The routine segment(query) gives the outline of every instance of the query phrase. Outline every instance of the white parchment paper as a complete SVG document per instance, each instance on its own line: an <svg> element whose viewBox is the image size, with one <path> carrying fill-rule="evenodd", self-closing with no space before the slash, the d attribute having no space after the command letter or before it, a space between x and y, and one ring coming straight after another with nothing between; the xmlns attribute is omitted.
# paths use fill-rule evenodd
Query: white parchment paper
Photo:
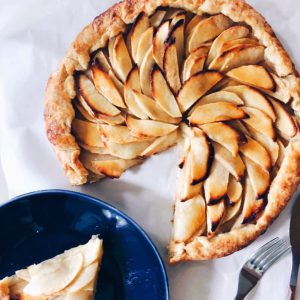
<svg viewBox="0 0 300 300"><path fill-rule="evenodd" d="M127 173L119 180L104 180L97 184L76 188L69 185L53 153L44 133L43 117L44 91L49 74L56 69L67 48L79 31L97 15L113 4L114 0L0 0L0 176L0 204L12 197L24 193L41 189L58 188L80 191L101 198L122 210L138 222L151 237L157 246L165 262L167 261L166 247L170 236L172 212L172 201L174 195L177 154L174 149L150 159L142 165ZM234 298L237 287L239 270L248 256L261 245L275 236L287 237L291 204L287 208L265 234L247 248L226 258L206 262L184 263L167 267L169 279L171 299L181 300L185 299L192 300L229 300ZM250 0L251 4L266 17L295 61L299 65L300 36L299 32L300 20L299 0ZM286 299L291 265L291 255L288 255L268 271L256 288L249 295L247 299L261 300L266 299L279 300ZM300 300L300 285L298 297Z"/></svg>

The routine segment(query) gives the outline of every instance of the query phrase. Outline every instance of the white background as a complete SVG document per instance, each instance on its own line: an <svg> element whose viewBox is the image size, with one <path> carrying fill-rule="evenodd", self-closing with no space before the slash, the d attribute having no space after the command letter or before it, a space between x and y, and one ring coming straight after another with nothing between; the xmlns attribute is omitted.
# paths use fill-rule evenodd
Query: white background
<svg viewBox="0 0 300 300"><path fill-rule="evenodd" d="M104 180L99 183L82 187L71 187L64 176L44 133L43 116L44 91L47 80L51 72L55 70L69 45L79 31L97 15L113 4L116 1L100 0L0 0L0 156L0 203L4 203L10 198L20 194L41 189L58 188L80 191L101 198L122 210L138 222L152 238L166 263L167 259L166 248L170 234L170 224L175 184L175 163L177 158L175 149L150 159L142 165L127 173L119 180ZM228 257L212 261L185 263L167 267L169 279L171 299L178 300L186 299L193 300L205 299L222 300L233 299L236 291L239 271L243 263L250 254L261 245L275 236L287 237L291 203L266 233L250 246ZM251 0L250 3L265 16L299 67L300 60L297 54L300 48L300 13L298 0ZM255 290L250 293L247 299L261 300L266 299L279 300L286 299L291 265L291 255L288 255L268 271ZM300 286L298 296L300 300Z"/></svg>

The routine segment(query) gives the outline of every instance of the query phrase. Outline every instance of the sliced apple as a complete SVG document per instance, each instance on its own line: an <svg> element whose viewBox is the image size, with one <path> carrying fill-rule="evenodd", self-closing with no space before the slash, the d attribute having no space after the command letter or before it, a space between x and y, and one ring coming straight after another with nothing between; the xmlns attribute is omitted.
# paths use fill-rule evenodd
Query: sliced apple
<svg viewBox="0 0 300 300"><path fill-rule="evenodd" d="M245 185L244 201L242 213L242 224L246 224L251 223L256 221L259 216L259 215L264 208L265 206L265 200L263 199L256 199L256 196L250 182L250 178L246 178Z"/></svg>
<svg viewBox="0 0 300 300"><path fill-rule="evenodd" d="M251 87L243 85L239 85L237 86L233 86L227 87L223 90L229 92L236 93L242 99L243 99L245 106L256 108L262 111L268 115L272 120L274 122L276 119L276 115L274 110L272 106L266 97L261 93L255 89Z"/></svg>
<svg viewBox="0 0 300 300"><path fill-rule="evenodd" d="M129 34L130 35L131 51L134 62L138 64L137 57L137 51L139 43L141 39L142 34L150 27L150 21L148 17L145 13L142 12L137 18L133 25Z"/></svg>
<svg viewBox="0 0 300 300"><path fill-rule="evenodd" d="M271 91L274 90L275 84L273 79L269 73L263 66L257 65L249 65L245 66L242 66L234 69L228 72L227 75L228 76L238 81L255 87L260 88Z"/></svg>
<svg viewBox="0 0 300 300"><path fill-rule="evenodd" d="M179 22L177 21L183 20L185 23L186 17L186 12L183 11L178 13L173 17L172 17L171 21L171 25L174 26Z"/></svg>
<svg viewBox="0 0 300 300"><path fill-rule="evenodd" d="M233 157L237 155L239 150L239 143L241 142L242 138L238 131L235 130L229 126L221 122L216 122L218 123L209 123L201 125L200 128L207 134L210 139L220 144L232 153Z"/></svg>
<svg viewBox="0 0 300 300"><path fill-rule="evenodd" d="M281 166L285 156L286 149L283 143L278 139L277 141L279 148L279 153L278 158L276 163L279 167Z"/></svg>
<svg viewBox="0 0 300 300"><path fill-rule="evenodd" d="M179 14L183 13L184 11L183 9L175 8L168 8L166 14L164 18L166 20L171 20Z"/></svg>
<svg viewBox="0 0 300 300"><path fill-rule="evenodd" d="M157 121L149 120L142 120L136 119L128 115L126 119L126 123L131 133L136 136L147 137L155 137L164 136L174 131L178 128L178 126L161 122Z"/></svg>
<svg viewBox="0 0 300 300"><path fill-rule="evenodd" d="M235 178L238 182L239 181L241 180L244 174L245 170L245 166L242 160L239 155L235 156L232 155L227 149L216 143L213 143L215 154L215 159L221 163Z"/></svg>
<svg viewBox="0 0 300 300"><path fill-rule="evenodd" d="M223 78L222 74L218 72L201 72L197 73L188 79L183 85L178 94L177 99L180 108L183 113L187 110L199 99L216 84Z"/></svg>
<svg viewBox="0 0 300 300"><path fill-rule="evenodd" d="M96 147L85 144L79 141L78 143L81 148L93 154L109 154L107 150L104 146L102 147Z"/></svg>
<svg viewBox="0 0 300 300"><path fill-rule="evenodd" d="M219 51L222 53L228 50L237 47L235 46L246 45L259 45L258 41L256 39L252 38L242 38L238 39L230 40L224 43L221 47Z"/></svg>
<svg viewBox="0 0 300 300"><path fill-rule="evenodd" d="M257 200L258 199L259 199L265 195L269 187L270 181L270 175L269 171L267 171L259 165L250 159L244 156L243 159L246 166L247 172L254 192Z"/></svg>
<svg viewBox="0 0 300 300"><path fill-rule="evenodd" d="M130 143L134 142L138 142L142 140L144 139L141 137L138 137L131 135L130 131L127 126L120 126L114 125L114 126L103 124L98 126L98 128L100 132L106 139L115 143L122 144ZM148 139L144 138L145 139L147 140Z"/></svg>
<svg viewBox="0 0 300 300"><path fill-rule="evenodd" d="M152 94L157 103L160 105L163 110L171 116L177 118L177 117L181 117L182 115L180 111L176 100L167 83L164 76L157 66L156 64L153 69L151 74L151 78Z"/></svg>
<svg viewBox="0 0 300 300"><path fill-rule="evenodd" d="M112 117L97 113L96 116L97 119L100 120L101 123L105 123L111 125L116 125L123 124L125 121L125 119L123 115L121 114Z"/></svg>
<svg viewBox="0 0 300 300"><path fill-rule="evenodd" d="M193 198L186 201L185 202L177 201L175 205L174 223L173 232L173 239L178 242L184 242L190 239L195 233L200 234L205 230L206 210L205 201L201 195L198 195Z"/></svg>
<svg viewBox="0 0 300 300"><path fill-rule="evenodd" d="M108 73L102 71L98 65L94 64L92 67L93 75L93 77L96 89L110 102L114 105L123 108L127 107L125 105L122 97Z"/></svg>
<svg viewBox="0 0 300 300"><path fill-rule="evenodd" d="M151 47L152 46L154 30L153 27L150 27L140 36L139 41L136 52L135 59L138 66L141 66L143 60L147 52Z"/></svg>
<svg viewBox="0 0 300 300"><path fill-rule="evenodd" d="M259 45L243 44L245 45L238 45L225 51L220 54L210 63L209 68L211 70L218 70L222 72L227 72L233 69L241 66L258 64L260 62L264 60L264 52L265 48Z"/></svg>
<svg viewBox="0 0 300 300"><path fill-rule="evenodd" d="M239 149L242 154L253 161L259 165L267 171L270 170L270 169L272 165L272 161L270 156L266 149L258 142L248 136L247 137L247 142L241 145Z"/></svg>
<svg viewBox="0 0 300 300"><path fill-rule="evenodd" d="M246 114L250 117L248 118L243 120L244 123L249 126L261 133L268 136L274 140L276 135L275 136L275 131L273 126L273 122L272 120L267 114L260 110L255 108L249 107L242 107Z"/></svg>
<svg viewBox="0 0 300 300"><path fill-rule="evenodd" d="M172 21L168 20L163 23L163 24L159 26L155 35L153 39L153 55L154 59L160 68L163 68L163 59L165 50L164 48L164 44L167 39L169 35L169 32L171 28L171 22Z"/></svg>
<svg viewBox="0 0 300 300"><path fill-rule="evenodd" d="M162 8L158 8L150 18L150 22L152 25L152 26L156 28L156 27L160 26L160 25L162 22L165 16L167 11L165 10L167 9Z"/></svg>
<svg viewBox="0 0 300 300"><path fill-rule="evenodd" d="M276 117L275 125L279 131L283 133L286 136L290 138L294 137L298 132L298 129L296 123L293 118L285 109L282 104L277 101L270 98L269 99L273 106L276 113L277 119Z"/></svg>
<svg viewBox="0 0 300 300"><path fill-rule="evenodd" d="M240 201L242 194L243 188L240 182L236 181L236 179L231 175L230 174L227 191L227 196L229 201L229 205L233 205Z"/></svg>
<svg viewBox="0 0 300 300"><path fill-rule="evenodd" d="M124 159L134 159L138 158L145 149L150 146L152 142L150 141L135 142L131 143L123 144L118 144L104 139L103 141L105 147L111 155Z"/></svg>
<svg viewBox="0 0 300 300"><path fill-rule="evenodd" d="M172 132L167 135L159 137L147 148L141 153L141 157L145 158L150 156L164 151L168 149L174 145L178 142L178 136L179 138L178 130Z"/></svg>
<svg viewBox="0 0 300 300"><path fill-rule="evenodd" d="M99 65L101 69L107 73L111 70L111 67L108 60L106 56L102 50L99 50L96 54L94 58L94 59L98 65Z"/></svg>
<svg viewBox="0 0 300 300"><path fill-rule="evenodd" d="M101 121L96 118L96 114L81 96L79 99L81 99L73 102L77 110L75 114L81 116L82 118L90 122L95 123L101 123Z"/></svg>
<svg viewBox="0 0 300 300"><path fill-rule="evenodd" d="M208 238L212 238L216 233L225 215L226 211L225 205L225 201L222 199L220 202L214 205L208 205L206 210L207 226L207 234Z"/></svg>
<svg viewBox="0 0 300 300"><path fill-rule="evenodd" d="M189 52L191 52L197 48L202 44L216 37L225 30L229 27L231 26L232 22L229 18L221 14L216 15L203 20L198 23L195 27L191 34L187 36L187 47Z"/></svg>
<svg viewBox="0 0 300 300"><path fill-rule="evenodd" d="M194 31L196 27L200 22L201 21L205 18L203 15L195 15L188 23L185 29L185 35L186 37L190 36L193 31Z"/></svg>
<svg viewBox="0 0 300 300"><path fill-rule="evenodd" d="M123 97L124 93L124 85L117 77L112 70L109 70L108 74L112 80L115 86L122 97Z"/></svg>
<svg viewBox="0 0 300 300"><path fill-rule="evenodd" d="M128 108L130 113L141 119L148 119L148 117L145 113L140 107L136 101L134 95L133 90L140 92L141 90L140 82L139 77L139 69L135 66L128 75L127 79L124 86L124 94L125 102Z"/></svg>
<svg viewBox="0 0 300 300"><path fill-rule="evenodd" d="M176 46L177 59L180 71L182 66L183 61L184 49L184 26L185 20L183 19L179 19L174 25L171 29L170 32L168 36L168 43L172 43L170 42L174 41Z"/></svg>
<svg viewBox="0 0 300 300"><path fill-rule="evenodd" d="M98 175L104 175L108 177L115 178L119 178L127 169L136 165L143 161L139 159L128 160L120 159L110 155L92 154L87 152L83 152L80 157L82 162L87 169Z"/></svg>
<svg viewBox="0 0 300 300"><path fill-rule="evenodd" d="M144 113L150 118L153 120L160 121L168 123L177 124L179 123L181 119L179 118L174 118L172 117L163 110L158 103L151 98L146 96L139 92L135 90L133 90L133 94L136 102Z"/></svg>
<svg viewBox="0 0 300 300"><path fill-rule="evenodd" d="M260 143L268 152L271 158L272 165L273 167L278 159L279 153L279 147L277 143L272 139L266 135L263 134L253 129L250 129L251 135L254 139Z"/></svg>
<svg viewBox="0 0 300 300"><path fill-rule="evenodd" d="M241 207L242 201L241 197L236 203L226 206L226 211L225 216L222 220L222 224L223 224L233 219L239 212Z"/></svg>
<svg viewBox="0 0 300 300"><path fill-rule="evenodd" d="M208 205L212 205L216 204L221 201L223 197L227 194L227 190L229 177L229 173L227 169L220 163L216 160L215 159L212 165L210 173L204 184L204 186L205 198Z"/></svg>
<svg viewBox="0 0 300 300"><path fill-rule="evenodd" d="M202 105L197 107L193 112L189 118L188 118L191 124L202 125L202 124L211 123L222 121L226 121L243 119L247 116L245 112L240 108L233 104L228 102L216 102Z"/></svg>
<svg viewBox="0 0 300 300"><path fill-rule="evenodd" d="M271 73L271 75L276 85L275 91L263 90L262 91L267 94L280 101L286 104L290 101L292 97L291 92L289 78L283 78L279 77L273 73Z"/></svg>
<svg viewBox="0 0 300 300"><path fill-rule="evenodd" d="M111 64L112 62L113 69L116 74L121 80L122 82L126 82L125 81L129 72L131 71L132 67L132 62L126 45L123 37L121 33L116 37L115 41L114 46L112 50L112 59Z"/></svg>
<svg viewBox="0 0 300 300"><path fill-rule="evenodd" d="M144 58L140 67L140 82L141 88L144 94L149 97L151 96L150 76L152 70L155 64L155 61L153 57L152 51L152 47L151 47L146 54Z"/></svg>
<svg viewBox="0 0 300 300"><path fill-rule="evenodd" d="M96 147L102 147L104 146L102 140L100 132L98 130L97 124L77 119L74 119L72 123L72 130L77 139L88 145Z"/></svg>
<svg viewBox="0 0 300 300"><path fill-rule="evenodd" d="M88 78L88 77L84 75L80 75L78 79L79 92L80 94L91 108L93 110L102 114L109 116L115 116L119 114L120 114L120 110L118 109L113 105L98 92L93 84Z"/></svg>
<svg viewBox="0 0 300 300"><path fill-rule="evenodd" d="M204 66L209 48L210 47L202 46L192 52L186 59L184 63L183 70L183 74L182 76L183 82L187 80L192 76L197 73L203 71Z"/></svg>
<svg viewBox="0 0 300 300"><path fill-rule="evenodd" d="M194 135L191 139L190 144L190 148L191 170L191 175L190 184L193 185L197 184L202 181L206 178L209 172L212 159L211 154L212 156L212 149L210 145L204 132L201 129L193 128Z"/></svg>
<svg viewBox="0 0 300 300"><path fill-rule="evenodd" d="M248 132L250 132L247 127L242 123L244 122L237 120L233 120L235 121L228 121L227 124L238 131L239 133L243 135L243 140L246 141L246 137L244 136L251 134Z"/></svg>
<svg viewBox="0 0 300 300"><path fill-rule="evenodd" d="M179 66L178 62L177 53L175 42L175 38L165 45L166 46L164 58L163 62L163 66L166 76L166 78L170 86L175 93L177 93L181 86L181 84L179 72Z"/></svg>
<svg viewBox="0 0 300 300"><path fill-rule="evenodd" d="M207 60L207 66L209 65L218 54L220 54L221 47L222 47L224 43L233 40L243 38L249 35L249 30L246 26L233 26L227 29L220 34L214 41L210 49Z"/></svg>

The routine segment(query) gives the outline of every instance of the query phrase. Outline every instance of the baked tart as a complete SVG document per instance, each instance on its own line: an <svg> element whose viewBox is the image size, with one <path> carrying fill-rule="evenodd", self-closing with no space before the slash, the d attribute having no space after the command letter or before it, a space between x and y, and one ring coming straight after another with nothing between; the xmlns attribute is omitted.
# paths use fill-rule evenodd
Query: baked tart
<svg viewBox="0 0 300 300"><path fill-rule="evenodd" d="M185 260L205 260L224 256L241 249L262 234L283 209L299 184L299 168L300 149L298 125L300 108L300 81L292 61L263 17L242 0L125 0L100 15L79 34L69 49L58 70L51 77L48 83L46 94L45 120L47 135L72 185L79 185L98 180L105 177L118 178L125 170L143 162L147 158L177 144L179 151L178 175L172 238L170 245L170 263Z"/></svg>
<svg viewBox="0 0 300 300"><path fill-rule="evenodd" d="M93 236L88 243L68 250L63 253L43 262L28 267L28 268L17 271L12 277L7 277L0 281L0 300L19 300L17 299L28 300L93 300L96 287L98 270L100 266L103 253L102 242L97 236Z"/></svg>

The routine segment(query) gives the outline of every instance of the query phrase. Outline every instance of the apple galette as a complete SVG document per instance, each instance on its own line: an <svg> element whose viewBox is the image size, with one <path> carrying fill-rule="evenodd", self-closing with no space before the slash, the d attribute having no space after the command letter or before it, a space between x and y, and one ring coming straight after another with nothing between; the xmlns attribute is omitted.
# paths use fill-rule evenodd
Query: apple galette
<svg viewBox="0 0 300 300"><path fill-rule="evenodd" d="M88 243L66 251L64 253L43 262L29 266L28 268L17 271L12 277L7 277L0 281L0 300L18 299L25 300L90 300L94 299L95 287L96 289L97 276L103 254L102 241L97 236L93 236Z"/></svg>
<svg viewBox="0 0 300 300"><path fill-rule="evenodd" d="M70 48L58 70L49 80L46 95L45 122L48 137L71 183L77 185L98 180L104 177L117 178L127 169L141 163L148 157L178 144L180 156L178 166L178 190L175 203L174 225L170 250L170 261L209 259L227 255L247 245L263 232L284 208L299 183L300 144L298 140L298 117L300 110L300 80L292 62L264 18L242 0L125 0L99 16L81 32Z"/></svg>

